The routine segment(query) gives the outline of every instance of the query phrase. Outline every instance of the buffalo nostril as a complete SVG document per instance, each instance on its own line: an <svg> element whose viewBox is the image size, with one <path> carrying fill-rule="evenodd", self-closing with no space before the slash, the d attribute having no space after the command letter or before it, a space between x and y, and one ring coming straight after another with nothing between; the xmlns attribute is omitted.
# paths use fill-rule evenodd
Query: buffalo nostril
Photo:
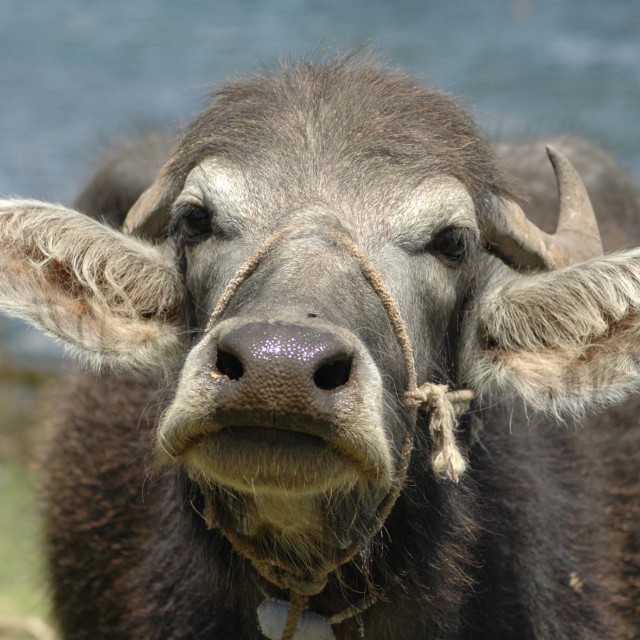
<svg viewBox="0 0 640 640"><path fill-rule="evenodd" d="M220 373L232 380L237 380L241 378L245 372L242 364L238 357L229 352L218 349L216 361L216 367Z"/></svg>
<svg viewBox="0 0 640 640"><path fill-rule="evenodd" d="M350 358L343 360L337 360L321 365L316 371L314 375L314 382L317 387L323 390L333 390L346 384L350 377L352 363Z"/></svg>

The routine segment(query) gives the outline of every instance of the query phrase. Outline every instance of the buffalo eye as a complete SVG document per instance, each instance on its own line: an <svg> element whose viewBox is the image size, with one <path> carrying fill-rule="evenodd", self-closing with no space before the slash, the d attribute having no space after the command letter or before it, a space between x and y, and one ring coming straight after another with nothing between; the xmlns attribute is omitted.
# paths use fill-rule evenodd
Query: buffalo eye
<svg viewBox="0 0 640 640"><path fill-rule="evenodd" d="M182 222L184 233L190 238L194 239L201 236L209 235L212 231L211 217L209 211L202 207L193 206L188 208L184 213L182 217Z"/></svg>
<svg viewBox="0 0 640 640"><path fill-rule="evenodd" d="M465 233L462 229L450 227L436 234L427 247L430 252L434 254L447 264L451 266L457 266L463 262L467 250Z"/></svg>
<svg viewBox="0 0 640 640"><path fill-rule="evenodd" d="M202 206L189 204L178 208L169 229L169 235L180 237L184 241L188 243L196 243L201 241L212 235L220 236L224 236L224 234L215 221L212 212L207 208Z"/></svg>

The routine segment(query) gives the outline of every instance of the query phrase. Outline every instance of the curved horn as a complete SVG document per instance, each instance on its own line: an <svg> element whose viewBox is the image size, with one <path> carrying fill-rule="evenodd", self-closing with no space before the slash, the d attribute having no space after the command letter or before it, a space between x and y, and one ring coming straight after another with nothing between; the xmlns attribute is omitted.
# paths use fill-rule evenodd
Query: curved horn
<svg viewBox="0 0 640 640"><path fill-rule="evenodd" d="M546 150L552 164L558 185L560 200L559 223L555 234L547 234L527 219L521 207L511 201L503 201L486 223L485 236L488 249L508 264L519 270L545 269L550 270L585 260L603 254L603 248L594 212L586 189L576 170L568 159L556 149L547 145Z"/></svg>

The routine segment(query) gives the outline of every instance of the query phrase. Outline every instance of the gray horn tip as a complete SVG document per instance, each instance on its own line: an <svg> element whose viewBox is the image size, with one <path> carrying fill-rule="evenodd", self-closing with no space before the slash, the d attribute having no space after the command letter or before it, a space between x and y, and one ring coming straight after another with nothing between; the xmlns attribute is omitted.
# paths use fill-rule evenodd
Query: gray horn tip
<svg viewBox="0 0 640 640"><path fill-rule="evenodd" d="M560 199L559 217L558 228L556 234L559 238L570 233L575 239L575 259L602 255L603 250L596 217L586 188L577 170L567 156L551 145L546 145L546 150L553 167L556 177Z"/></svg>

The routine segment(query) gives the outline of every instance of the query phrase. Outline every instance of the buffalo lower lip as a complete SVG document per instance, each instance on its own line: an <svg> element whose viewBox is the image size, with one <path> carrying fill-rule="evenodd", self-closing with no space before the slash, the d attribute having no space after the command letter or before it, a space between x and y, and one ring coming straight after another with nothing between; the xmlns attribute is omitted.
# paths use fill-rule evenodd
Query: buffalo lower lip
<svg viewBox="0 0 640 640"><path fill-rule="evenodd" d="M203 475L211 480L241 491L299 491L305 493L314 493L354 484L363 474L350 458L338 451L328 442L318 436L271 427L243 427L226 427L217 432L205 436L186 453L184 460L188 467L195 467Z"/></svg>

